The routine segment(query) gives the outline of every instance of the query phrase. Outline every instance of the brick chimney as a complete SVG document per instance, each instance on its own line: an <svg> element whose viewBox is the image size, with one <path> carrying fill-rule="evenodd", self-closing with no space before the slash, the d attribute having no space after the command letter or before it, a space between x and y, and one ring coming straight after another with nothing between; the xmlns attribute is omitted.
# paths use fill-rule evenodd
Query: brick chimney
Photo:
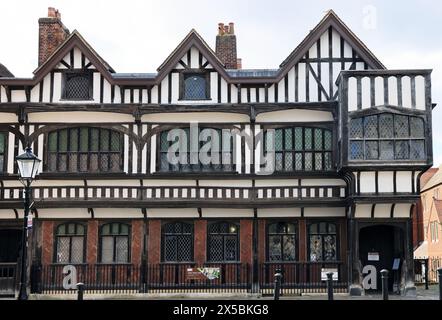
<svg viewBox="0 0 442 320"><path fill-rule="evenodd" d="M216 37L216 54L220 60L224 63L227 69L238 69L236 37L234 33L234 23L229 23L228 25L224 25L224 23L218 23L218 34Z"/></svg>
<svg viewBox="0 0 442 320"><path fill-rule="evenodd" d="M39 66L44 63L47 59L69 35L69 31L63 24L61 20L61 15L59 11L54 8L50 7L48 9L48 16L38 20L39 24L39 47L38 64Z"/></svg>

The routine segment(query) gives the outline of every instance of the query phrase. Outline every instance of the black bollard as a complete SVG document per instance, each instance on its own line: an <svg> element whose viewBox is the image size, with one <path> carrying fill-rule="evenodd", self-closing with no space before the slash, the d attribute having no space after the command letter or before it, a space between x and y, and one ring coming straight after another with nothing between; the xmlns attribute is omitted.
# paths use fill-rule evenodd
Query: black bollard
<svg viewBox="0 0 442 320"><path fill-rule="evenodd" d="M77 292L78 296L77 295L77 300L83 300L84 287L84 283L80 283L82 282L76 284L77 288Z"/></svg>
<svg viewBox="0 0 442 320"><path fill-rule="evenodd" d="M280 295L280 291L282 274L280 269L277 269L275 274L274 277L274 300L279 300Z"/></svg>
<svg viewBox="0 0 442 320"><path fill-rule="evenodd" d="M389 271L385 269L384 269L380 271L381 275L382 283L382 292L383 300L388 300L388 275Z"/></svg>
<svg viewBox="0 0 442 320"><path fill-rule="evenodd" d="M439 287L439 300L442 300L442 268L439 268L438 271Z"/></svg>
<svg viewBox="0 0 442 320"><path fill-rule="evenodd" d="M429 288L428 270L429 264L429 260L428 258L424 260L424 264L425 270L424 274L425 276L425 289L428 290Z"/></svg>
<svg viewBox="0 0 442 320"><path fill-rule="evenodd" d="M327 286L328 300L334 300L333 297L333 272L329 272L325 275L327 275Z"/></svg>

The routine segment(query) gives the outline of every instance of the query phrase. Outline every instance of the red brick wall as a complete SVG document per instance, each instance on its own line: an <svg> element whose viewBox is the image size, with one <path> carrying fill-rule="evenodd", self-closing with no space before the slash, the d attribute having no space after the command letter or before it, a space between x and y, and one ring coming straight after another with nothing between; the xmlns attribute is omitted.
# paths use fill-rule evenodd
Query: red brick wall
<svg viewBox="0 0 442 320"><path fill-rule="evenodd" d="M41 223L42 241L41 245L42 247L42 264L49 264L53 263L53 253L54 243L53 241L54 237L53 232L54 234L54 222L52 221L42 221Z"/></svg>
<svg viewBox="0 0 442 320"><path fill-rule="evenodd" d="M262 263L266 261L266 220L262 219L259 219L258 222L258 263Z"/></svg>
<svg viewBox="0 0 442 320"><path fill-rule="evenodd" d="M131 262L134 264L140 264L141 262L143 247L143 236L144 234L143 229L144 225L143 220L132 220L132 225L131 246Z"/></svg>
<svg viewBox="0 0 442 320"><path fill-rule="evenodd" d="M157 219L149 220L148 227L149 232L148 237L148 264L156 264L160 263L161 259L161 220Z"/></svg>
<svg viewBox="0 0 442 320"><path fill-rule="evenodd" d="M206 262L207 250L206 246L207 242L207 220L203 220L202 219L198 220L195 220L194 227L194 261L198 264L202 264Z"/></svg>
<svg viewBox="0 0 442 320"><path fill-rule="evenodd" d="M243 263L247 263L251 264L253 259L252 244L253 239L252 235L253 225L253 220L249 219L243 219L241 220L240 221L240 261Z"/></svg>
<svg viewBox="0 0 442 320"><path fill-rule="evenodd" d="M308 259L307 246L307 239L306 220L304 219L299 219L298 222L298 241L299 243L298 248L299 252L298 253L298 257L299 261L305 261Z"/></svg>
<svg viewBox="0 0 442 320"><path fill-rule="evenodd" d="M87 231L86 258L86 262L89 264L93 264L97 262L98 246L99 239L98 238L98 221L96 220L89 220L87 224Z"/></svg>

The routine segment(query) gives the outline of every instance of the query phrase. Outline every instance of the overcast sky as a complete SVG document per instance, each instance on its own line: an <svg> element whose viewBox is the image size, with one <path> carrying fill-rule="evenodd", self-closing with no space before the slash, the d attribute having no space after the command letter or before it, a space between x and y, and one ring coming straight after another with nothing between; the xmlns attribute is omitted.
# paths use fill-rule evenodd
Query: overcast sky
<svg viewBox="0 0 442 320"><path fill-rule="evenodd" d="M312 0L307 1L279 0L211 0L164 0L156 1L126 0L122 1L100 0L2 0L0 4L0 61L16 76L30 76L37 66L38 18L47 16L47 6L52 6L60 10L63 22L71 31L77 29L105 60L118 72L155 72L157 68L191 29L195 28L213 49L218 22L234 22L238 48L238 57L243 58L243 68L276 68L320 20L328 9L333 9L343 20L389 69L432 68L432 101L441 104L433 112L433 125L434 165L442 165L442 33L440 27L442 19L442 3L437 0L406 1Z"/></svg>

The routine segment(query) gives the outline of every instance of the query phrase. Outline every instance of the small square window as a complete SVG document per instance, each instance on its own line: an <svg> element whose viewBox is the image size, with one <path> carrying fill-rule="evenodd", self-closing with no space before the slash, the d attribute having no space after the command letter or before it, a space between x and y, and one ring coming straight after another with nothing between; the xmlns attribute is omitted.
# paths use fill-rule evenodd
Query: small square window
<svg viewBox="0 0 442 320"><path fill-rule="evenodd" d="M89 72L76 71L74 72L66 72L64 75L64 86L62 95L63 99L72 100L88 100L92 99L92 74Z"/></svg>
<svg viewBox="0 0 442 320"><path fill-rule="evenodd" d="M209 90L207 74L203 73L187 73L183 75L182 94L182 100L202 100L209 99Z"/></svg>

